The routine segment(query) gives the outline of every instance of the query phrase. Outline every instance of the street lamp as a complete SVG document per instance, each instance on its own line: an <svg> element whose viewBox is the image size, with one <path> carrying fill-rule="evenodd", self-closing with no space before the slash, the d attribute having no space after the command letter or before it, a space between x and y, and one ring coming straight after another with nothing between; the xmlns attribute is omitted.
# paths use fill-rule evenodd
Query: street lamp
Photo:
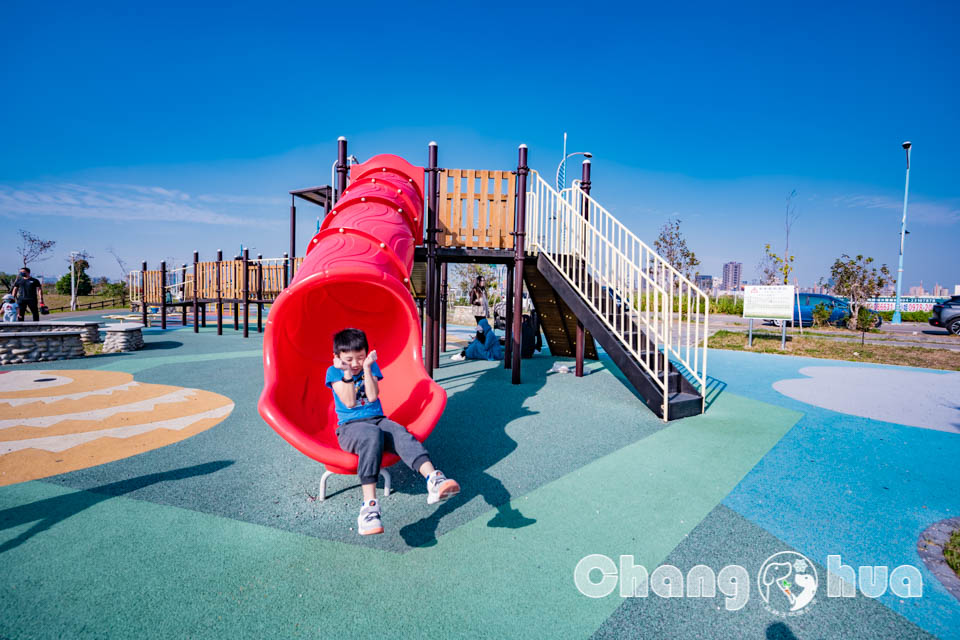
<svg viewBox="0 0 960 640"><path fill-rule="evenodd" d="M74 251L70 251L71 265L71 298L70 307L71 311L75 311L77 307L76 290L75 265L76 257L80 252Z"/></svg>
<svg viewBox="0 0 960 640"><path fill-rule="evenodd" d="M592 158L592 154L588 152L573 152L565 156L558 166L556 176L557 191L562 191L565 185L565 174L562 180L561 178L561 172L565 167L566 161L573 156L582 155L586 158Z"/></svg>
<svg viewBox="0 0 960 640"><path fill-rule="evenodd" d="M904 141L902 146L906 153L906 172L903 211L901 226L901 231L899 259L897 278L895 310L892 319L893 324L901 324L901 292L903 268L904 243L906 232L906 223L909 180L911 141Z"/></svg>

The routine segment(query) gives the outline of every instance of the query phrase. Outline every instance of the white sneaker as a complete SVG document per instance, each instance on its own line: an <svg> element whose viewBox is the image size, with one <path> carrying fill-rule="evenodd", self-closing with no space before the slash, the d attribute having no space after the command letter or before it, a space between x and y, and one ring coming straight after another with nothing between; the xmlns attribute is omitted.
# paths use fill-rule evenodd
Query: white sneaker
<svg viewBox="0 0 960 640"><path fill-rule="evenodd" d="M462 361L466 359L465 355L461 353L460 353L451 357L452 362L453 361Z"/></svg>
<svg viewBox="0 0 960 640"><path fill-rule="evenodd" d="M437 470L428 476L427 483L428 492L427 503L432 504L446 500L456 495L460 490L460 486L455 480L446 478L441 471Z"/></svg>
<svg viewBox="0 0 960 640"><path fill-rule="evenodd" d="M382 534L384 530L382 525L380 508L378 500L372 500L368 502L364 502L358 517L358 534L363 535Z"/></svg>

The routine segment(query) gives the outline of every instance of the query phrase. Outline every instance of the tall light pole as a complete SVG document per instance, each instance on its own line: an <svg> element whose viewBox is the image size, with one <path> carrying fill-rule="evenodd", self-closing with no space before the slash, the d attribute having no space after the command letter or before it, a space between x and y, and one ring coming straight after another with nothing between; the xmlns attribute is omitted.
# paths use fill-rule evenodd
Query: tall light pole
<svg viewBox="0 0 960 640"><path fill-rule="evenodd" d="M910 156L910 152L912 144L910 141L904 141L902 146L906 153L906 162L907 160L904 197L899 256L899 260L897 277L895 309L892 319L893 324L901 324L901 291L903 275L903 265L904 243L906 232L906 222L909 184Z"/></svg>
<svg viewBox="0 0 960 640"><path fill-rule="evenodd" d="M70 251L71 265L71 301L70 305L71 311L75 311L77 306L76 295L75 261L76 256L78 252L74 251Z"/></svg>

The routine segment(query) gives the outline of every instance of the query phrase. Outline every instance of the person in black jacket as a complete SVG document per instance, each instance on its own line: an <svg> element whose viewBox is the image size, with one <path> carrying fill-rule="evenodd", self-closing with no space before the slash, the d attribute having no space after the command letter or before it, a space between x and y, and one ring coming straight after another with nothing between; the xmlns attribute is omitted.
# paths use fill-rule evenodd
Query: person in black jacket
<svg viewBox="0 0 960 640"><path fill-rule="evenodd" d="M42 286L39 280L30 275L30 270L27 266L20 269L19 276L14 283L12 293L17 300L18 308L18 321L24 321L26 311L28 306L32 314L34 323L39 321L39 306L43 304L43 297Z"/></svg>

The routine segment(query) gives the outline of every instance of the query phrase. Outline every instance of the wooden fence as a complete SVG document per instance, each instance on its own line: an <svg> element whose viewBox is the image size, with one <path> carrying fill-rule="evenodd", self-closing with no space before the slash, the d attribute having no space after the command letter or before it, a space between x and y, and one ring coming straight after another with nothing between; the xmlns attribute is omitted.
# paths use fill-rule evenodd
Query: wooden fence
<svg viewBox="0 0 960 640"><path fill-rule="evenodd" d="M243 260L231 260L218 262L197 262L197 300L213 301L219 298L225 301L243 301ZM284 287L285 258L247 260L248 282L248 300L273 301ZM145 295L147 304L159 305L164 296L161 285L162 275L160 270L137 271L128 273L128 287L131 302L139 304ZM169 304L190 303L194 298L195 281L193 264L167 270L165 291L168 295L167 299ZM304 258L298 257L292 260L294 271L299 270Z"/></svg>

